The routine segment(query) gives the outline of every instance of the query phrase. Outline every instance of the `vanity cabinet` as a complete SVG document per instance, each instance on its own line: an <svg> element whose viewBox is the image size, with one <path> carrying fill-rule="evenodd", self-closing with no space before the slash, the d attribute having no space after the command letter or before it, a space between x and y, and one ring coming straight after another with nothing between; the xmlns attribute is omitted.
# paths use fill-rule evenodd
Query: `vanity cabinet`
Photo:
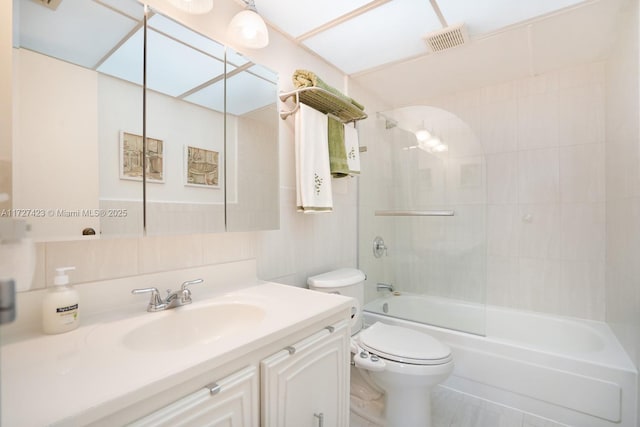
<svg viewBox="0 0 640 427"><path fill-rule="evenodd" d="M349 409L349 330L347 323L343 323L327 328L261 361L261 399L262 405L261 418L263 427L330 427L348 427Z"/></svg>
<svg viewBox="0 0 640 427"><path fill-rule="evenodd" d="M328 327L315 326L285 337L262 348L237 357L224 365L208 369L176 386L161 391L150 397L112 413L89 425L93 427L110 427L114 425L125 425L135 427L179 426L198 427L202 426L225 427L347 427L349 414L349 346L350 332L348 320L332 321Z"/></svg>
<svg viewBox="0 0 640 427"><path fill-rule="evenodd" d="M258 412L259 408L258 391L258 372L256 366L250 366L217 382L208 385L130 424L131 427L155 427L200 426L223 427L258 427Z"/></svg>

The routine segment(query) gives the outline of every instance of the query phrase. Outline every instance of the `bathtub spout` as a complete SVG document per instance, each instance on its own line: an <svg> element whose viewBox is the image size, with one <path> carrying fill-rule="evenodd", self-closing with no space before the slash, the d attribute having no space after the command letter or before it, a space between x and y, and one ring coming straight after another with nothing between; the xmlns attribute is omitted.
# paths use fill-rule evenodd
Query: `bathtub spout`
<svg viewBox="0 0 640 427"><path fill-rule="evenodd" d="M386 290L390 291L388 292L393 292L394 290L394 288L392 284L382 283L377 283L376 287L377 291Z"/></svg>

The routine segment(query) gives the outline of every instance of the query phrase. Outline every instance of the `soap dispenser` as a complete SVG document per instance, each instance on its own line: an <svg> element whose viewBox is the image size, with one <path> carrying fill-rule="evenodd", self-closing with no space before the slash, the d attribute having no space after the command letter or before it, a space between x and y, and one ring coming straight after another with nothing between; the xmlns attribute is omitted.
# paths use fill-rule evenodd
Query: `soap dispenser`
<svg viewBox="0 0 640 427"><path fill-rule="evenodd" d="M75 270L75 267L61 267L56 269L56 274L54 278L54 286L50 288L43 300L42 313L43 331L48 334L56 334L70 331L78 327L79 323L79 294L69 283L69 277L66 273L71 270Z"/></svg>

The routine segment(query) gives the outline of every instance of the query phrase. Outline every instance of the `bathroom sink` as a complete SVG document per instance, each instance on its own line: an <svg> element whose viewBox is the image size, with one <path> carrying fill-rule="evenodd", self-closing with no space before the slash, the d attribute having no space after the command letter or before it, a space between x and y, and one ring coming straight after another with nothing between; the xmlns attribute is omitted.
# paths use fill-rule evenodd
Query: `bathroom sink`
<svg viewBox="0 0 640 427"><path fill-rule="evenodd" d="M252 304L233 302L225 302L196 307L188 306L178 308L159 313L152 313L148 315L158 317L132 329L122 336L122 344L132 350L154 352L176 350L195 345L205 345L233 335L240 334L258 325L265 316L265 311L262 307Z"/></svg>

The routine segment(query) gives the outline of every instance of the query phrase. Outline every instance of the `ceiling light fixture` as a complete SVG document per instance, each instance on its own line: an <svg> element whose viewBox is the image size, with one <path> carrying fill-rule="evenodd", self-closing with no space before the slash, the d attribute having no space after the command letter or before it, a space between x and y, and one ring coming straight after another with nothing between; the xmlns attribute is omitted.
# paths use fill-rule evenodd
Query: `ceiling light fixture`
<svg viewBox="0 0 640 427"><path fill-rule="evenodd" d="M168 0L170 4L179 9L191 14L203 14L208 12L212 10L213 6L213 0Z"/></svg>
<svg viewBox="0 0 640 427"><path fill-rule="evenodd" d="M418 147L424 151L431 153L442 153L448 151L448 145L441 142L439 138L435 136L431 136L430 138L418 142Z"/></svg>
<svg viewBox="0 0 640 427"><path fill-rule="evenodd" d="M431 134L427 129L421 128L422 129L418 129L415 133L416 139L417 137L418 142L425 142L431 138Z"/></svg>
<svg viewBox="0 0 640 427"><path fill-rule="evenodd" d="M262 48L268 45L269 41L269 37L267 27L263 19L257 12L254 0L242 0L246 5L246 9L236 14L232 19L228 27L228 35L234 40L243 46L256 49Z"/></svg>

